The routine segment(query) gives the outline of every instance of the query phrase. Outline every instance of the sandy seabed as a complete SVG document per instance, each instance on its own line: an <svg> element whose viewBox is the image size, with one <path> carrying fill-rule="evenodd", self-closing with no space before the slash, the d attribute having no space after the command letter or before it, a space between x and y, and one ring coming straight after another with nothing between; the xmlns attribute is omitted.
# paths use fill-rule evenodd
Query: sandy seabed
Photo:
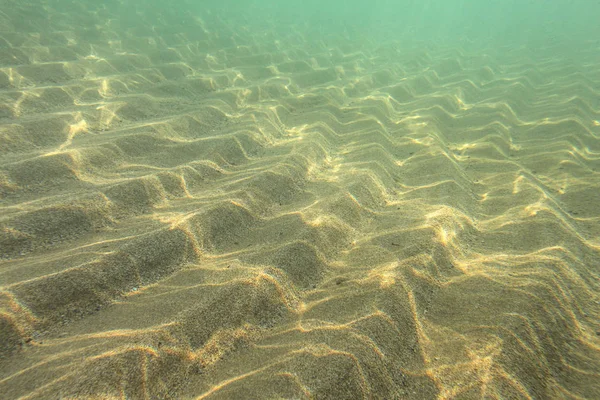
<svg viewBox="0 0 600 400"><path fill-rule="evenodd" d="M73 1L68 13L54 9L49 1L33 5L1 0L0 39L0 388L3 399L280 399L502 399L600 399L600 49L597 43L567 58L553 48L494 48L473 50L468 46L356 43L340 37L316 42L291 29L288 38L190 17L185 29L162 19L129 27L124 13Z"/></svg>

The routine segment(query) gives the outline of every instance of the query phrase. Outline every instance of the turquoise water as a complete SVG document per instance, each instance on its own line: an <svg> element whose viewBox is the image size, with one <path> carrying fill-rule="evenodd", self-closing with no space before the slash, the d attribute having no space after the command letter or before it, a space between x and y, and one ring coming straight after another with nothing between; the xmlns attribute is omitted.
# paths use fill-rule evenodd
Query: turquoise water
<svg viewBox="0 0 600 400"><path fill-rule="evenodd" d="M190 12L203 13L213 8L228 15L232 24L240 21L258 30L270 27L283 34L292 26L304 26L316 39L319 35L352 33L380 41L410 39L436 42L462 40L498 43L527 44L533 42L560 40L572 41L595 40L599 35L597 19L600 14L600 4L594 1L576 0L558 0L554 1L530 0L523 1L513 0L478 1L474 0L454 1L388 1L378 0L370 2L358 1L259 1L239 2L235 1L205 2L187 2L173 5L182 16Z"/></svg>

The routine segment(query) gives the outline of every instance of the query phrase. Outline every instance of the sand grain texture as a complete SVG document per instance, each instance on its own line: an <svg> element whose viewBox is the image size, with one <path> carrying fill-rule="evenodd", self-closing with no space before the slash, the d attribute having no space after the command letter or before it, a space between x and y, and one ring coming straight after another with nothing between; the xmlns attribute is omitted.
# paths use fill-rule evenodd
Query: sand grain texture
<svg viewBox="0 0 600 400"><path fill-rule="evenodd" d="M337 36L315 43L294 27L286 38L267 30L254 34L239 26L177 15L134 13L133 6L71 2L68 15L55 10L52 0L38 6L2 0L0 19L0 388L3 399L102 398L188 398L203 399L266 398L369 399L600 398L600 61L598 44L572 58L560 57L552 48L472 50L468 45L422 47L417 44L354 43Z"/></svg>

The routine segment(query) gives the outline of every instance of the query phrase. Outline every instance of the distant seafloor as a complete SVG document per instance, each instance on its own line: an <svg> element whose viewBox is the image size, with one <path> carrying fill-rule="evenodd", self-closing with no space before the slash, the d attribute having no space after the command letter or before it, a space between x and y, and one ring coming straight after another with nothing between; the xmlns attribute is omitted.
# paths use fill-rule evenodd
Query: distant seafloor
<svg viewBox="0 0 600 400"><path fill-rule="evenodd" d="M399 38L381 41L347 28L320 34L301 21L277 32L272 21L232 22L226 10L170 13L170 8L124 7L136 2L18 1L0 0L0 398L4 399L596 399L600 398L600 47L598 39L567 44L564 32L551 41L500 45L472 39L439 41Z"/></svg>

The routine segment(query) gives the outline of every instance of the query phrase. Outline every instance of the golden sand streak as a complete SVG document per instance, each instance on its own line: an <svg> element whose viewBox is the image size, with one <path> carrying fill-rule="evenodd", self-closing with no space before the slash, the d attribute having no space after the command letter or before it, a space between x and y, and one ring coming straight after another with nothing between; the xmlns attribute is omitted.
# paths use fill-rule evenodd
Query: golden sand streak
<svg viewBox="0 0 600 400"><path fill-rule="evenodd" d="M291 379L300 389L302 394L308 398L312 395L308 387L304 384L302 382L299 377L295 374L284 372L285 373L280 373L276 375L284 377Z"/></svg>
<svg viewBox="0 0 600 400"><path fill-rule="evenodd" d="M56 361L69 358L76 355L82 358L92 350L104 348L104 343L100 342L89 346L81 347L75 350L61 352L45 358L41 361L37 362L26 368L22 369L13 375L9 375L2 379L0 379L0 383L8 383L12 380L36 371L36 369L42 369ZM51 346L44 345L44 347L49 347ZM43 346L38 345L38 348Z"/></svg>
<svg viewBox="0 0 600 400"><path fill-rule="evenodd" d="M141 368L143 372L142 375L142 387L144 399L149 399L150 397L149 391L148 388L148 371L149 365L148 354L144 353L139 353Z"/></svg>
<svg viewBox="0 0 600 400"><path fill-rule="evenodd" d="M196 396L196 400L201 400L206 398L229 385L232 383L239 381L267 370L278 364L283 362L283 361L275 363L247 373L235 377L222 382L217 385L212 387L209 391L197 397Z"/></svg>
<svg viewBox="0 0 600 400"><path fill-rule="evenodd" d="M100 87L99 92L102 97L108 97L109 95L110 90L109 85L109 80L107 79L103 79Z"/></svg>

